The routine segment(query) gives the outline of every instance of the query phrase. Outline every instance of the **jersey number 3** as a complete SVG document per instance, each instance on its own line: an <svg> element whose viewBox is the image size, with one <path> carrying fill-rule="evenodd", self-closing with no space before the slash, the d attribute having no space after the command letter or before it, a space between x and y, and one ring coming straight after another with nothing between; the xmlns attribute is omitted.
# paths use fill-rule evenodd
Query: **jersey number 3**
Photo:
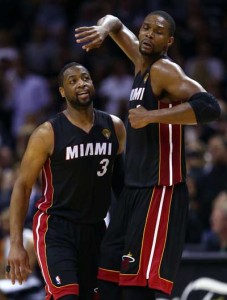
<svg viewBox="0 0 227 300"><path fill-rule="evenodd" d="M107 168L109 164L109 159L103 159L100 161L101 169L100 171L97 171L97 175L99 176L103 176L107 171Z"/></svg>

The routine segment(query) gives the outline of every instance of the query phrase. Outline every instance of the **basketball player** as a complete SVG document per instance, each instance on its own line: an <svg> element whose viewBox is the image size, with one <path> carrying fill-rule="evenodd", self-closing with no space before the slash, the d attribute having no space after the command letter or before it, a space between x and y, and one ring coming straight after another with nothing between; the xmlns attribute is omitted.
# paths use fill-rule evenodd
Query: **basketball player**
<svg viewBox="0 0 227 300"><path fill-rule="evenodd" d="M123 300L154 299L154 291L158 290L170 295L181 257L184 239L188 205L188 194L185 182L185 163L183 125L206 123L217 119L220 114L220 109L215 97L206 92L199 83L187 77L179 66L168 58L167 51L174 41L175 22L170 15L162 11L155 11L146 16L140 29L138 38L116 17L108 15L99 20L97 26L76 28L76 35L77 43L84 43L82 48L87 51L99 47L108 35L113 39L135 65L135 79L129 99L129 122L127 126L126 159L126 186L121 194L118 213L113 217L102 245L99 275L102 300L112 300L120 299L118 285L122 286Z"/></svg>
<svg viewBox="0 0 227 300"><path fill-rule="evenodd" d="M22 235L22 230L28 207L30 193L33 185L42 169L42 196L37 205L38 210L34 217L33 228L35 249L46 285L46 299L76 300L74 299L92 300L96 291L97 263L100 242L105 231L104 219L110 205L112 176L116 166L119 171L115 176L114 189L118 192L121 186L122 167L120 167L125 140L125 127L120 119L93 108L92 100L94 93L94 87L88 70L80 64L73 62L64 66L59 75L59 90L61 95L66 101L66 109L38 127L31 136L25 153L22 160L20 173L13 190L10 207L10 218L11 246L6 269L6 277L11 279L13 285L17 279L20 284L25 281L30 271L29 258L23 246Z"/></svg>

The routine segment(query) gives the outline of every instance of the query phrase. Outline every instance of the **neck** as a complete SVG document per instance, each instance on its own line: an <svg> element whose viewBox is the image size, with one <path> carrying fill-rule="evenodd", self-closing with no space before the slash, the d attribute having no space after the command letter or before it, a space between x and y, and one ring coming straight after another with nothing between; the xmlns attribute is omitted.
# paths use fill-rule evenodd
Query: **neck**
<svg viewBox="0 0 227 300"><path fill-rule="evenodd" d="M143 71L150 65L151 65L155 62L161 58L165 55L167 54L165 53L160 53L158 54L153 54L152 56L148 56L144 55L142 56L141 69Z"/></svg>
<svg viewBox="0 0 227 300"><path fill-rule="evenodd" d="M78 127L82 128L85 131L89 132L92 127L94 123L94 112L93 105L88 106L90 107L82 107L78 109L73 109L69 107L68 106L64 112L63 112L70 122Z"/></svg>

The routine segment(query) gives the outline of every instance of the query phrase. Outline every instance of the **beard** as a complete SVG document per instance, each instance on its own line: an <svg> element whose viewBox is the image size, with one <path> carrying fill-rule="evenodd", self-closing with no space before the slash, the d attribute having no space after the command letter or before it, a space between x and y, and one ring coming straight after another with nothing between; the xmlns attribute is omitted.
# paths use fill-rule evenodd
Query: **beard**
<svg viewBox="0 0 227 300"><path fill-rule="evenodd" d="M139 52L143 55L149 57L151 57L153 55L153 51L148 52L143 50L141 45L139 45Z"/></svg>
<svg viewBox="0 0 227 300"><path fill-rule="evenodd" d="M152 56L152 52L148 52L143 50L140 44L139 46L139 51L142 55L147 56Z"/></svg>
<svg viewBox="0 0 227 300"><path fill-rule="evenodd" d="M68 104L72 107L76 109L88 108L93 102L93 97L91 94L89 98L86 102L83 102L81 101L77 98L73 100L68 100Z"/></svg>
<svg viewBox="0 0 227 300"><path fill-rule="evenodd" d="M87 102L81 102L77 100L77 101L69 103L72 105L70 106L73 106L74 108L78 108L82 107L80 108L84 107L85 108L90 106L93 101L93 100L91 96Z"/></svg>
<svg viewBox="0 0 227 300"><path fill-rule="evenodd" d="M166 48L160 49L162 50L158 49L154 49L154 47L151 51L147 51L142 48L141 44L139 44L139 52L144 56L153 60L156 60L163 56L165 54L166 54L167 49Z"/></svg>

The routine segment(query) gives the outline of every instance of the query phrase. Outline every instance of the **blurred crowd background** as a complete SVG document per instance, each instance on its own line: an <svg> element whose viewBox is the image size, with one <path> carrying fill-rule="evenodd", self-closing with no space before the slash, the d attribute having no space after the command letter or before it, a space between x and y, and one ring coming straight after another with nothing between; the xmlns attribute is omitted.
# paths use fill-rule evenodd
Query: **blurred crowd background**
<svg viewBox="0 0 227 300"><path fill-rule="evenodd" d="M144 18L150 11L159 9L167 11L174 17L177 27L174 44L169 51L169 56L182 67L185 73L202 84L206 90L216 96L221 106L222 114L219 121L204 126L185 126L185 136L190 208L185 248L209 251L227 251L227 13L225 0L128 0L94 1L72 0L0 0L0 278L4 277L6 242L9 234L8 223L8 210L10 197L20 161L25 149L29 136L36 126L64 108L64 103L58 91L57 77L61 68L70 61L76 61L86 66L90 72L96 89L94 103L95 107L117 115L124 121L127 117L128 99L133 79L133 66L128 59L109 38L100 48L86 54L75 41L75 27L95 25L98 19L106 14L117 15L136 35ZM30 229L36 200L40 197L40 182L37 183L32 192L29 211L25 228ZM30 296L30 300L36 299Z"/></svg>

